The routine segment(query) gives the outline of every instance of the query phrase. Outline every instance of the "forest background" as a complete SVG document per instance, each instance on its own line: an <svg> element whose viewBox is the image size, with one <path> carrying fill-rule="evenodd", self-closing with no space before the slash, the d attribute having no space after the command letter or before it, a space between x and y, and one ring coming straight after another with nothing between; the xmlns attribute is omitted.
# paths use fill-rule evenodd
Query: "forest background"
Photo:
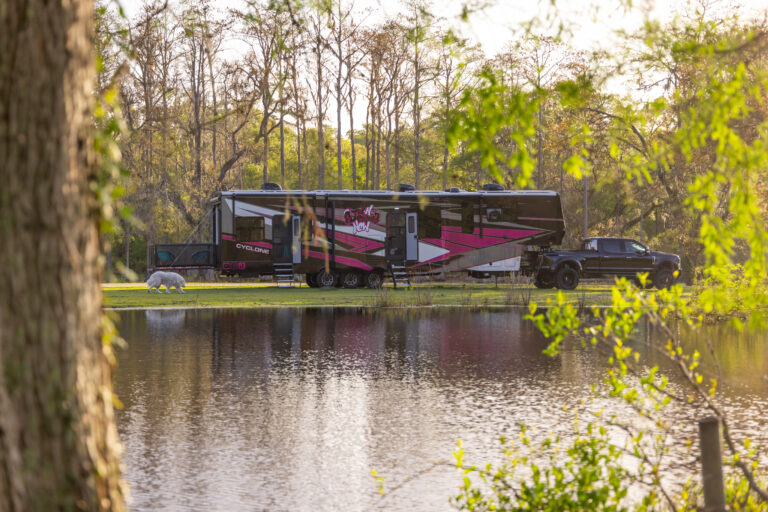
<svg viewBox="0 0 768 512"><path fill-rule="evenodd" d="M100 57L98 92L121 112L126 125L116 135L126 175L123 201L133 212L115 232L105 235L108 268L125 266L141 274L146 268L146 248L156 242L209 241L208 200L219 190L259 188L263 182L277 182L287 189L394 189L400 182L431 190L452 187L474 190L493 180L515 189L521 175L533 174L529 187L559 191L567 224L566 246L574 246L582 236L628 236L682 255L685 278L689 281L705 260L700 242L701 213L686 207L689 186L713 164L717 148L700 147L692 158L673 158L657 166L649 179L628 179L625 170L637 159L648 159L678 128L685 113L700 101L695 84L705 70L674 47L693 23L710 27L698 34L702 44L725 35L764 33L766 21L758 15L739 20L735 6L704 2L686 4L655 31L667 36L668 46L645 47L641 37L626 33L610 50L578 50L563 42L568 28L562 25L538 32L531 26L510 35L510 41L492 56L451 28L453 21L437 17L434 5L408 0L396 17L385 19L349 1L328 2L300 14L259 0L225 8L217 2L143 2L129 18L119 13L114 4L97 4L97 47ZM499 153L493 162L481 159L483 148L453 132L463 112L482 98L473 92L486 85L490 75L506 96L496 107L534 115L534 130L516 130L513 123L490 135ZM767 47L760 40L731 50L721 58L749 59L747 74L765 72ZM746 140L754 139L768 114L766 103L752 102L748 121L734 128ZM762 215L765 219L768 180L764 172L756 183ZM728 222L728 186L716 190L722 200L715 213ZM533 158L515 160L522 150Z"/></svg>

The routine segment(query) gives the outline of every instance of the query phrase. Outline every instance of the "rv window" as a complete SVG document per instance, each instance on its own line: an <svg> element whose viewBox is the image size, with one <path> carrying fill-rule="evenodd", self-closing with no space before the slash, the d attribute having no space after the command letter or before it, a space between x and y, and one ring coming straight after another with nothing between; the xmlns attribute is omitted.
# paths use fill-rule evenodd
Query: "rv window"
<svg viewBox="0 0 768 512"><path fill-rule="evenodd" d="M235 221L236 233L236 239L240 241L250 241L248 242L263 241L265 238L265 223L263 217L236 217Z"/></svg>
<svg viewBox="0 0 768 512"><path fill-rule="evenodd" d="M469 234L474 233L475 218L475 207L474 203L470 202L462 202L462 220L461 225L462 229L462 233L467 233Z"/></svg>
<svg viewBox="0 0 768 512"><path fill-rule="evenodd" d="M418 231L419 229L419 238L434 238L439 239L442 235L442 211L440 206L426 206L419 216Z"/></svg>
<svg viewBox="0 0 768 512"><path fill-rule="evenodd" d="M416 229L415 222L415 217L409 215L408 220L408 233L411 234L415 233Z"/></svg>

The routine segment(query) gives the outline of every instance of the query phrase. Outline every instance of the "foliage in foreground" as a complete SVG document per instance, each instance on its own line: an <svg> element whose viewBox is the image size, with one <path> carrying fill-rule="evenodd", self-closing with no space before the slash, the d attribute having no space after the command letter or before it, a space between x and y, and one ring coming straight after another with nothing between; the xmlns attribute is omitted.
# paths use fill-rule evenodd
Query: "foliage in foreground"
<svg viewBox="0 0 768 512"><path fill-rule="evenodd" d="M765 101L768 79L753 61L764 49L765 29L747 30L732 19L709 20L702 14L697 20L675 21L668 27L649 22L637 39L644 45L631 61L638 73L664 77L667 72L671 94L662 94L638 110L628 104L607 115L615 141L611 146L628 181L661 183L664 187L687 185L686 207L678 212L679 219L695 230L705 258L704 285L696 295L695 311L678 286L654 293L620 279L612 289L611 308L596 310L587 320L560 295L542 312L532 303L530 318L551 341L546 353L557 356L565 339L573 339L604 354L609 364L604 381L592 393L612 400L611 412L587 407L580 413L592 415L586 445L580 436L564 447L546 439L538 445L538 458L505 451L507 458L499 467L465 468L464 484L455 504L466 510L508 510L557 509L622 510L626 508L692 510L703 505L697 475L699 468L690 440L695 438L695 420L705 414L717 417L722 426L729 506L735 510L768 510L768 490L758 448L733 432L719 395L720 372L711 341L708 346L709 365L699 351L686 352L673 325L676 321L695 327L705 314L729 315L737 326L764 327L768 293L766 279L768 264L768 236L761 192L766 183L768 123L760 121L745 130ZM574 175L590 170L590 152L584 148L575 165L564 169ZM662 334L663 343L637 338L641 321ZM668 477L676 471L691 475L688 483L682 486ZM691 71L682 82L679 67ZM589 126L584 124L584 140L589 140ZM629 420L616 409L634 413ZM577 96L569 104L584 107ZM697 172L679 174L687 166Z"/></svg>

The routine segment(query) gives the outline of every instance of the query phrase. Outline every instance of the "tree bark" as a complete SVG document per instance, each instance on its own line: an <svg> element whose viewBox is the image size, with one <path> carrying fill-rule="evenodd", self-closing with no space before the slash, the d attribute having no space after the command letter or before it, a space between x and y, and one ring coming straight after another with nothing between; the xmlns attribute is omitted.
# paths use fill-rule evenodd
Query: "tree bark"
<svg viewBox="0 0 768 512"><path fill-rule="evenodd" d="M0 8L0 187L0 245L6 249L0 252L0 413L0 511L71 510L124 510L123 492L119 471L119 442L113 416L108 345L102 344L101 281L97 199L91 187L96 171L93 149L92 93L97 82L93 50L93 2L85 0L54 1L5 0Z"/></svg>
<svg viewBox="0 0 768 512"><path fill-rule="evenodd" d="M352 186L352 190L357 190L357 167L355 147L354 122L353 115L353 111L354 101L352 97L352 92L350 91L349 109L350 131L351 157L351 166Z"/></svg>

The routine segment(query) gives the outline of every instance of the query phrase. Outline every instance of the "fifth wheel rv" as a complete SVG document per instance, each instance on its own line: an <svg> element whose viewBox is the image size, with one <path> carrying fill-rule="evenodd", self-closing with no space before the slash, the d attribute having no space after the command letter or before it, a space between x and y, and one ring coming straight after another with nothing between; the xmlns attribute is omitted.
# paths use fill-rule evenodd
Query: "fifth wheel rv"
<svg viewBox="0 0 768 512"><path fill-rule="evenodd" d="M152 249L150 266L156 269L216 268L225 276L274 275L278 281L293 279L295 274L304 274L310 287L380 287L384 279L408 281L408 276L441 274L463 270L474 275L496 270L517 270L521 256L524 268L539 251L561 243L565 229L559 194L552 191L508 191L492 185L475 192L452 189L448 191L416 191L403 186L400 191L354 191L342 190L284 191L275 186L259 190L222 191L211 200L213 211L213 244L159 244Z"/></svg>

